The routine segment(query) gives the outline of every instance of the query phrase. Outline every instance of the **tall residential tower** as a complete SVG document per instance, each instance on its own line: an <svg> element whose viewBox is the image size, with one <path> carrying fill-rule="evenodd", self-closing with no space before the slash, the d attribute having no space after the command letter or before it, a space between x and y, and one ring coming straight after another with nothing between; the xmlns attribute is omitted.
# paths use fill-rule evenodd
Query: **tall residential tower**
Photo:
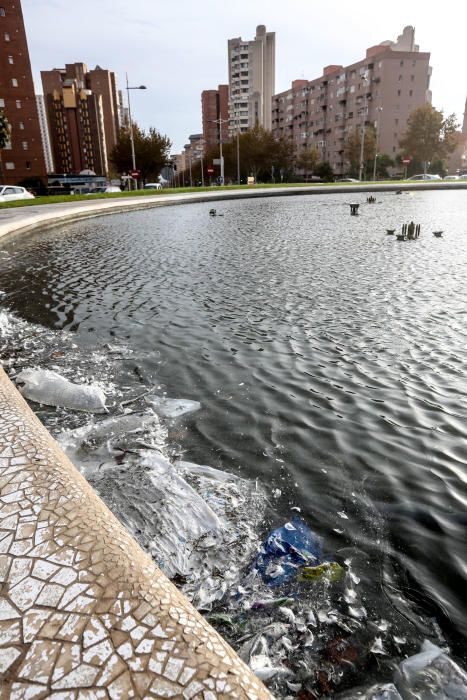
<svg viewBox="0 0 467 700"><path fill-rule="evenodd" d="M10 141L0 154L2 166L0 173L0 180L7 184L17 184L26 179L44 177L46 173L38 115L27 42L20 0L0 0L0 108L4 113L11 127L11 136Z"/></svg>
<svg viewBox="0 0 467 700"><path fill-rule="evenodd" d="M267 129L271 129L271 117L272 97L275 91L275 32L267 32L264 25L257 26L255 39L249 41L238 38L228 40L229 101L229 131L230 135L245 131L258 124Z"/></svg>

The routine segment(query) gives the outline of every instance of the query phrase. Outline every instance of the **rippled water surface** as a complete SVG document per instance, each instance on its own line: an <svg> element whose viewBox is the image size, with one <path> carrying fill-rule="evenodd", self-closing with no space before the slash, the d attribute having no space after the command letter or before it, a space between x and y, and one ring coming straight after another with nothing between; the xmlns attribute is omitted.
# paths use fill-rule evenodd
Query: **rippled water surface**
<svg viewBox="0 0 467 700"><path fill-rule="evenodd" d="M364 195L306 196L216 203L218 217L209 217L210 204L194 204L105 217L4 242L0 254L0 282L6 308L30 322L75 332L80 345L120 341L134 351L132 374L135 385L157 382L171 395L201 401L202 408L174 438L185 460L219 467L259 481L268 489L272 505L263 532L290 519L292 507L299 509L312 528L325 538L326 549L334 554L356 551L368 585L367 614L374 617L382 599L423 638L417 615L436 619L455 654L462 658L466 654L467 414L467 192L420 192L408 195L378 194L378 204L366 205ZM420 240L399 242L385 232L413 219L423 228ZM360 217L349 217L348 199L361 202ZM443 238L435 238L431 231L444 229Z"/></svg>

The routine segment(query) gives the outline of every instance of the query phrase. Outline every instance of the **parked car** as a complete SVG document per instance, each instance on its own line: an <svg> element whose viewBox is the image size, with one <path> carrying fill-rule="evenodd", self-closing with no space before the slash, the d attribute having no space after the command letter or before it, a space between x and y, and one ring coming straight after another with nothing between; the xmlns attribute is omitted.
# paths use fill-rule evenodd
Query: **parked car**
<svg viewBox="0 0 467 700"><path fill-rule="evenodd" d="M0 186L0 202L5 202L14 200L33 199L35 198L33 194L23 187L17 186Z"/></svg>
<svg viewBox="0 0 467 700"><path fill-rule="evenodd" d="M104 192L107 193L117 193L122 191L120 187L118 186L109 185L104 188Z"/></svg>
<svg viewBox="0 0 467 700"><path fill-rule="evenodd" d="M457 175L447 175L442 179L451 181L455 180L459 180L459 176Z"/></svg>
<svg viewBox="0 0 467 700"><path fill-rule="evenodd" d="M162 189L162 187L161 183L157 182L158 183L147 183L144 185L144 189Z"/></svg>
<svg viewBox="0 0 467 700"><path fill-rule="evenodd" d="M428 181L441 180L441 177L437 174L416 174L407 179L410 181L423 181L421 180Z"/></svg>
<svg viewBox="0 0 467 700"><path fill-rule="evenodd" d="M462 174L464 175L459 176L459 180L467 180L467 174Z"/></svg>
<svg viewBox="0 0 467 700"><path fill-rule="evenodd" d="M360 182L360 180L353 178L347 177L349 178L340 178L335 181L338 182L345 182L356 183Z"/></svg>

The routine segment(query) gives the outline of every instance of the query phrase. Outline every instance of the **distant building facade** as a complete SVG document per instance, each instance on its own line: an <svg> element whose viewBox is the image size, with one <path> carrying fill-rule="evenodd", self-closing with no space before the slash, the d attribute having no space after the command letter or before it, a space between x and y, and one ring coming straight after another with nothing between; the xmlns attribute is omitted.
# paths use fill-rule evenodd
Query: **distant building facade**
<svg viewBox="0 0 467 700"><path fill-rule="evenodd" d="M415 42L414 27L407 26L395 42L387 41L367 49L365 58L349 66L331 65L324 68L322 76L313 80L295 80L290 89L273 97L272 106L272 129L276 138L283 136L293 141L298 154L304 148L316 147L322 160L329 161L336 175L346 174L347 166L344 156L345 143L349 135L364 124L375 128L377 136L377 151L395 157L399 151L399 141L405 132L408 118L413 110L431 101L429 53L420 52Z"/></svg>
<svg viewBox="0 0 467 700"><path fill-rule="evenodd" d="M222 138L222 142L228 141L229 131L228 127L229 113L229 85L219 85L217 90L207 90L203 91L201 96L202 110L202 122L204 147L207 151L219 143Z"/></svg>
<svg viewBox="0 0 467 700"><path fill-rule="evenodd" d="M271 129L271 110L272 100L275 90L275 32L267 32L264 25L257 26L255 39L247 41L240 38L235 38L228 40L229 109L229 132L231 136L246 131L258 124L269 130Z"/></svg>
<svg viewBox="0 0 467 700"><path fill-rule="evenodd" d="M97 67L89 71L84 63L66 64L65 68L41 72L42 82L56 172L67 173L77 173L83 170L92 170L99 176L108 173L108 155L117 141L120 122L120 111L114 73Z"/></svg>
<svg viewBox="0 0 467 700"><path fill-rule="evenodd" d="M46 171L33 82L27 42L20 0L0 0L0 108L4 113L11 127L11 136L9 144L0 153L2 166L0 176L5 184L14 184L33 177L45 177Z"/></svg>
<svg viewBox="0 0 467 700"><path fill-rule="evenodd" d="M36 95L36 102L41 136L44 156L47 173L54 173L54 165L51 147L49 132L45 104L43 95Z"/></svg>

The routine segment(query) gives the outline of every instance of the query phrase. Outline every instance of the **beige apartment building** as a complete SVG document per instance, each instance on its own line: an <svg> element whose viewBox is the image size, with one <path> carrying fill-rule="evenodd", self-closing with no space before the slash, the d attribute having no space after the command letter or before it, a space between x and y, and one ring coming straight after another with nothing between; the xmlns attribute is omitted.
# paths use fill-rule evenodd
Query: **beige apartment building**
<svg viewBox="0 0 467 700"><path fill-rule="evenodd" d="M257 25L255 39L247 41L239 37L228 40L229 101L229 132L230 136L246 131L258 124L269 130L272 126L271 119L271 103L275 88L275 32L267 32L265 25Z"/></svg>
<svg viewBox="0 0 467 700"><path fill-rule="evenodd" d="M395 42L387 41L367 49L365 58L349 66L331 65L324 68L322 76L313 80L295 80L289 90L273 96L272 103L272 130L276 137L284 136L294 141L298 153L303 148L316 147L319 151L321 159L329 161L336 175L344 175L348 167L344 157L344 145L349 134L365 125L374 127L377 135L377 151L395 157L399 152L399 141L405 131L408 117L413 110L431 101L430 84L431 68L429 64L430 53L420 52L415 42L415 29L408 25Z"/></svg>

